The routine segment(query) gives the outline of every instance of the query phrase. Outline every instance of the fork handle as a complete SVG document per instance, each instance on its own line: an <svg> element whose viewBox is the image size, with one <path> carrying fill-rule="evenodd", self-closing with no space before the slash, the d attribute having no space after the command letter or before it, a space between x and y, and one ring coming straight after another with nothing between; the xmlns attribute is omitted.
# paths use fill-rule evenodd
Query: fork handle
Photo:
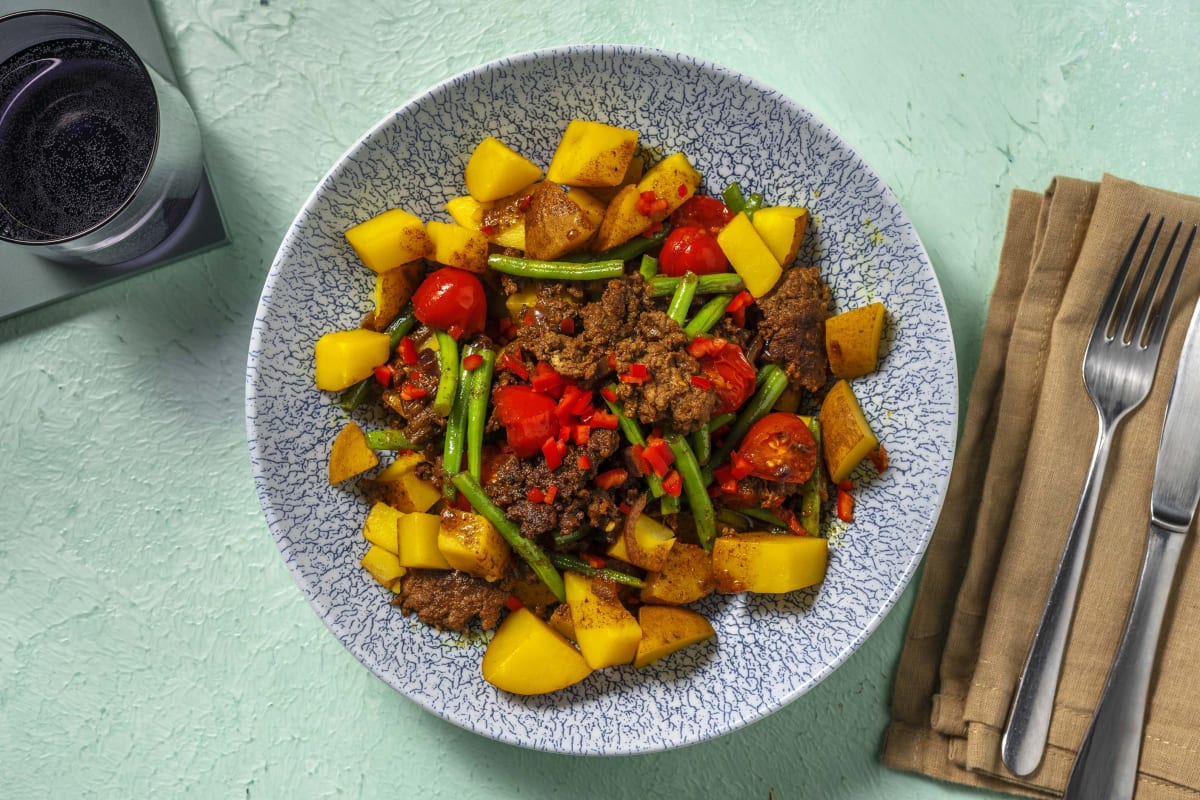
<svg viewBox="0 0 1200 800"><path fill-rule="evenodd" d="M1125 630L1100 700L1079 751L1067 785L1064 800L1114 800L1133 798L1143 734L1143 725L1153 667L1162 625L1184 539L1183 533L1169 531L1152 522L1137 589L1126 623Z"/></svg>
<svg viewBox="0 0 1200 800"><path fill-rule="evenodd" d="M1041 762L1044 754L1064 652L1073 615L1114 432L1118 421L1110 421L1101 416L1098 436L1077 509L1068 534L1045 605L1015 692L1007 724L1001 742L1002 761L1011 772L1019 776L1031 775Z"/></svg>

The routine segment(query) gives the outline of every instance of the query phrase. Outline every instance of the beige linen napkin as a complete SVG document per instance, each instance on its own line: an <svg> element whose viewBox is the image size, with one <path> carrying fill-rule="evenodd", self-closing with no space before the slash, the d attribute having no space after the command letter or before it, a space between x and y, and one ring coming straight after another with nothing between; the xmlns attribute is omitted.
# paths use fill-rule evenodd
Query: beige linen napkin
<svg viewBox="0 0 1200 800"><path fill-rule="evenodd" d="M887 765L961 783L1036 796L1055 796L1062 792L1116 648L1131 599L1145 542L1150 490L1162 420L1186 326L1200 289L1200 252L1194 250L1182 282L1162 352L1160 370L1148 400L1129 416L1115 439L1052 720L1048 752L1040 769L1024 779L1007 772L999 759L999 743L1011 699L1075 509L1095 441L1097 416L1082 384L1081 361L1102 298L1145 213L1167 218L1160 250L1175 222L1200 223L1200 199L1150 188L1107 175L1098 183L1058 177L1043 194L1014 191L981 352L946 499L929 548L896 677L892 721L885 738L883 760ZM1200 798L1200 551L1189 543L1184 550L1148 714L1138 782L1138 798Z"/></svg>

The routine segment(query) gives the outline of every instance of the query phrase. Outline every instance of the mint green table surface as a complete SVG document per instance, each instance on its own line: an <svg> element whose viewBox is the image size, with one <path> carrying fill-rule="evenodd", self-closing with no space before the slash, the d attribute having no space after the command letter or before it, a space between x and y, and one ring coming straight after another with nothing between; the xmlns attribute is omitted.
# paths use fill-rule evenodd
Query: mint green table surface
<svg viewBox="0 0 1200 800"><path fill-rule="evenodd" d="M1195 2L991 3L827 2L650 3L621 0L445 3L349 0L155 0L173 59L201 123L209 166L233 239L223 248L0 324L0 796L8 798L142 797L257 798L361 797L414 798L952 798L988 795L881 768L878 753L913 588L861 650L816 689L767 719L714 741L651 756L601 759L554 756L513 748L462 731L424 712L375 678L341 647L305 602L275 550L253 491L243 421L243 376L250 328L262 283L285 229L319 177L361 132L407 98L467 67L519 51L578 42L630 43L683 51L726 65L777 88L817 114L859 150L900 197L929 250L951 312L964 396L975 366L1010 190L1043 188L1056 172L1097 179L1104 172L1181 191L1200 192L1199 8Z"/></svg>

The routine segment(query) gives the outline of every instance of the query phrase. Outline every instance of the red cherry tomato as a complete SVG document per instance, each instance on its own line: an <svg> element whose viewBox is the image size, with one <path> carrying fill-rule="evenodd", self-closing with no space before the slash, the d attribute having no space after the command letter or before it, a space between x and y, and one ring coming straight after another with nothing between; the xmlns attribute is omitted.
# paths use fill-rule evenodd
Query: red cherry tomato
<svg viewBox="0 0 1200 800"><path fill-rule="evenodd" d="M735 216L721 200L714 197L702 195L694 195L679 207L670 217L671 224L676 227L694 226L703 228L714 234L718 232Z"/></svg>
<svg viewBox="0 0 1200 800"><path fill-rule="evenodd" d="M756 372L737 345L725 342L722 347L700 357L699 361L702 376L708 379L717 395L718 402L713 414L722 414L736 410L754 393L756 381Z"/></svg>
<svg viewBox="0 0 1200 800"><path fill-rule="evenodd" d="M486 320L487 304L485 290L478 278L470 272L452 267L445 267L428 274L412 296L414 313L418 320L430 326L447 332L456 339L483 331Z"/></svg>
<svg viewBox="0 0 1200 800"><path fill-rule="evenodd" d="M803 483L811 477L817 461L817 445L808 425L796 415L782 412L774 412L763 417L750 428L737 449L737 454L751 465L750 475L766 480L789 483Z"/></svg>
<svg viewBox="0 0 1200 800"><path fill-rule="evenodd" d="M498 421L505 427L508 443L519 458L529 458L538 454L546 440L556 436L560 428L556 414L557 403L552 397L534 391L531 387L520 385L509 385L498 388L493 397Z"/></svg>
<svg viewBox="0 0 1200 800"><path fill-rule="evenodd" d="M681 276L690 271L698 275L721 273L728 270L729 262L719 245L715 236L702 227L694 226L685 226L672 229L664 241L659 257L660 272L668 276Z"/></svg>

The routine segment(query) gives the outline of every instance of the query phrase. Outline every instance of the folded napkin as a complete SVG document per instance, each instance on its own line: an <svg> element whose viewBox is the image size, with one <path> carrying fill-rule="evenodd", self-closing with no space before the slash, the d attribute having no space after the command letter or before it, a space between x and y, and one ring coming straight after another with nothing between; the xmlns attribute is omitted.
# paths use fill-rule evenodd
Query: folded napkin
<svg viewBox="0 0 1200 800"><path fill-rule="evenodd" d="M1200 219L1200 199L1150 188L1106 175L1100 183L1058 177L1044 193L1014 191L981 351L945 503L930 544L896 677L892 719L884 742L883 763L950 781L1033 796L1061 795L1117 647L1141 563L1156 453L1165 409L1188 320L1200 290L1200 252L1193 251L1178 294L1152 393L1125 421L1115 439L1057 695L1045 760L1034 774L1021 779L1005 770L998 753L1010 702L1076 507L1095 441L1097 416L1082 384L1082 358L1101 301L1145 213L1168 218L1159 248L1176 220L1184 222L1184 233ZM1200 798L1200 550L1189 540L1183 552L1148 712L1137 789L1137 798Z"/></svg>

